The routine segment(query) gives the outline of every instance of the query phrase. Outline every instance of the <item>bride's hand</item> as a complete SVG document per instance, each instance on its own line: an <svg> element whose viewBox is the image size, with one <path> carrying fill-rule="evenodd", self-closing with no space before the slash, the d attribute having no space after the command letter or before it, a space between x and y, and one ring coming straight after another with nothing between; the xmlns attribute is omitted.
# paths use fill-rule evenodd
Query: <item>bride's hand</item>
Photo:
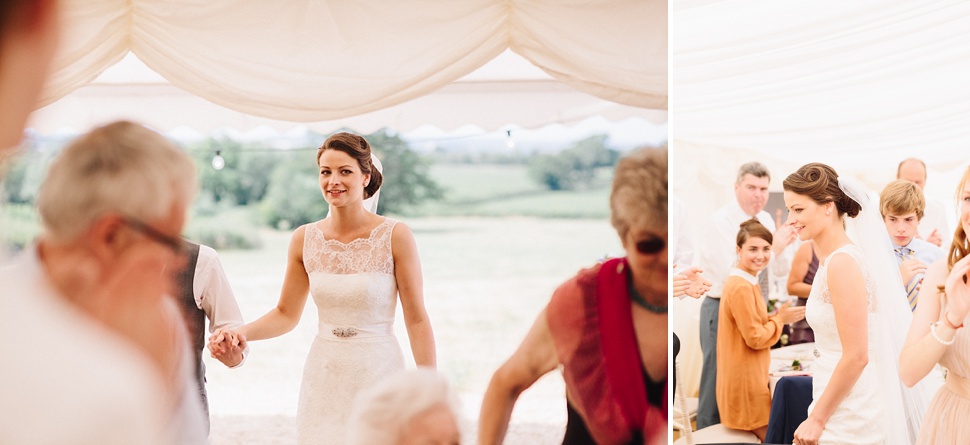
<svg viewBox="0 0 970 445"><path fill-rule="evenodd" d="M806 420L802 422L793 434L793 445L817 445L819 439L824 428L824 424L810 416Z"/></svg>

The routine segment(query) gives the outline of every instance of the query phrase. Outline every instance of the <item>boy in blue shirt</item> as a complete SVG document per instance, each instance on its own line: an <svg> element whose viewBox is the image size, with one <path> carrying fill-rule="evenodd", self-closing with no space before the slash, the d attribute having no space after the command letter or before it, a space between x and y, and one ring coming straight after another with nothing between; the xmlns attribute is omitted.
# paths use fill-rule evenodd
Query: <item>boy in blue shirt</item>
<svg viewBox="0 0 970 445"><path fill-rule="evenodd" d="M918 292L928 264L945 257L945 253L937 246L917 237L917 228L923 216L926 203L922 190L913 182L906 180L895 180L887 185L880 195L880 210L894 249L910 307L915 310Z"/></svg>

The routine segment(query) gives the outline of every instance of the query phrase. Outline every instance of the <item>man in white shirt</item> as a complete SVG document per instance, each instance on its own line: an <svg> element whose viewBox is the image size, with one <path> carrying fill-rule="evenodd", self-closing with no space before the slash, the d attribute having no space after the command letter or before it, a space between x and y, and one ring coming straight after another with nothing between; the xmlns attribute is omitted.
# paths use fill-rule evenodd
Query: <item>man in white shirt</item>
<svg viewBox="0 0 970 445"><path fill-rule="evenodd" d="M918 237L948 251L952 236L947 219L944 204L937 199L926 197L926 205L923 217L920 221L918 228ZM924 162L916 158L906 158L898 166L896 179L904 179L914 182L925 194L925 186L927 178L927 170Z"/></svg>
<svg viewBox="0 0 970 445"><path fill-rule="evenodd" d="M208 402L205 384L205 365L201 357L206 344L205 325L208 318L209 333L221 328L242 326L243 320L240 310L217 254L211 247L186 241L184 252L186 265L175 278L176 297L181 303L194 353L198 391L207 415L208 413ZM215 358L230 368L236 368L242 365L249 349L243 338L239 345L229 348L228 352ZM208 426L208 415L205 422Z"/></svg>
<svg viewBox="0 0 970 445"><path fill-rule="evenodd" d="M756 217L767 229L775 233L772 248L773 258L768 269L762 272L761 282L765 283L768 277L767 273L780 277L786 277L791 261L783 257L783 252L795 239L796 235L790 226L785 225L777 229L771 215L764 210L768 200L770 179L770 173L764 165L758 162L749 162L739 168L734 188L736 199L714 213L697 249L699 254L698 264L712 285L701 305L700 318L700 340L703 358L698 405L697 429L720 423L720 419L716 399L716 376L717 372L716 347L720 297L723 286L736 262L736 241L741 222Z"/></svg>

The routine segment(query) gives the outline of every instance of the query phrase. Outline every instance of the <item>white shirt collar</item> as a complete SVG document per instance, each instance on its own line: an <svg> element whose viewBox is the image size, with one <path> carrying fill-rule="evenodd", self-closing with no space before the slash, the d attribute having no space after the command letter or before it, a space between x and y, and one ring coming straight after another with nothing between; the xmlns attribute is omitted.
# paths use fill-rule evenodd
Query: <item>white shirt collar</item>
<svg viewBox="0 0 970 445"><path fill-rule="evenodd" d="M756 276L749 273L739 268L734 267L730 271L729 276L736 276L744 279L753 285L759 285L758 280Z"/></svg>

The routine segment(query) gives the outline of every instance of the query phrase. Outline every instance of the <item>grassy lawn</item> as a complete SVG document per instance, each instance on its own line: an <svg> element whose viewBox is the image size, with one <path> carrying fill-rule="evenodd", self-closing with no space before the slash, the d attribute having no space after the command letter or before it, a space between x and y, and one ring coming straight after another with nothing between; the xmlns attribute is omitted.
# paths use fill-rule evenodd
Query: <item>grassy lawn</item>
<svg viewBox="0 0 970 445"><path fill-rule="evenodd" d="M0 204L0 246L10 246L17 248L21 247L35 238L40 233L40 222L35 210L31 205L23 204Z"/></svg>
<svg viewBox="0 0 970 445"><path fill-rule="evenodd" d="M426 305L431 318L437 343L438 367L460 391L465 419L475 418L491 374L515 349L556 288L582 268L591 266L603 256L623 254L617 236L607 220L517 218L401 218L413 230L422 261ZM315 305L308 303L302 322L294 331L279 338L252 343L253 353L242 368L229 370L217 363L210 363L208 375L210 403L213 415L294 415L303 364L315 331L317 317ZM256 319L276 304L283 278L288 232L263 230L263 247L253 250L230 250L219 253L246 320ZM514 423L565 424L564 388L560 374L554 372L547 375L521 397L512 419ZM400 308L394 328L407 359L412 360Z"/></svg>

